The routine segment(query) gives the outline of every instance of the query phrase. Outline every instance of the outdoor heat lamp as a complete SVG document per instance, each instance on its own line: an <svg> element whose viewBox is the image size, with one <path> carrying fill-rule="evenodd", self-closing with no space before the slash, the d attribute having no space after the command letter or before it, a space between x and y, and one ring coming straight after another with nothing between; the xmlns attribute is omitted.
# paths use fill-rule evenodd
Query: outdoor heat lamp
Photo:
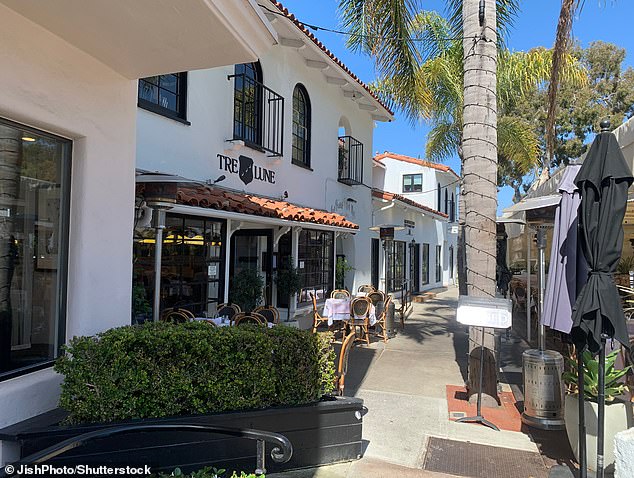
<svg viewBox="0 0 634 478"><path fill-rule="evenodd" d="M403 226L389 224L385 224L387 225L372 226L368 229L374 231L379 231L379 236L382 241L394 241L394 232L397 231L403 230L406 228Z"/></svg>

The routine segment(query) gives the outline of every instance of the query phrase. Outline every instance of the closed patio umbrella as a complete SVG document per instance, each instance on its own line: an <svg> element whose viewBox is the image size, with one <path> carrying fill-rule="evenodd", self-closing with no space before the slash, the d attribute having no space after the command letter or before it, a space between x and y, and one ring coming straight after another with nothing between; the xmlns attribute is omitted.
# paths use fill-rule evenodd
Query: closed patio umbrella
<svg viewBox="0 0 634 478"><path fill-rule="evenodd" d="M541 320L544 325L569 335L572 327L572 308L581 289L587 278L587 265L582 253L578 253L577 240L577 231L578 225L577 212L582 198L574 181L582 165L578 164L566 166L560 181L558 188L561 195L561 201L556 211L548 275L544 299L544 308Z"/></svg>
<svg viewBox="0 0 634 478"><path fill-rule="evenodd" d="M577 176L575 182L581 193L581 203L579 209L579 246L589 266L589 274L587 282L581 291L573 308L573 324L571 335L578 351L586 348L594 354L599 353L599 367L597 477L603 478L604 397L605 343L608 337L613 338L628 347L628 334L618 292L612 277L621 255L623 239L623 221L626 209L628 190L634 179L620 149L615 136L609 131L610 123L604 120L601 124L601 133L597 135ZM583 373L579 373L580 383L580 403L583 399Z"/></svg>

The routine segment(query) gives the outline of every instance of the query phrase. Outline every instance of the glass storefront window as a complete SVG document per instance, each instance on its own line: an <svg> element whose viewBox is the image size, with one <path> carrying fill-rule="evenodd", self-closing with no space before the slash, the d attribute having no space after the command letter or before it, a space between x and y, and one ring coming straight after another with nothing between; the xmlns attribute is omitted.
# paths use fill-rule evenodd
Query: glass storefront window
<svg viewBox="0 0 634 478"><path fill-rule="evenodd" d="M163 240L161 279L161 310L175 307L187 309L198 316L213 316L217 302L222 301L224 280L224 232L225 222L221 220L167 214ZM132 323L139 323L151 319L152 315L151 305L154 292L154 258L155 234L153 228L135 230L134 253L133 300Z"/></svg>
<svg viewBox="0 0 634 478"><path fill-rule="evenodd" d="M423 244L422 259L422 283L425 285L429 284L429 246L428 242Z"/></svg>
<svg viewBox="0 0 634 478"><path fill-rule="evenodd" d="M307 302L311 301L310 293L313 293L318 300L322 300L329 296L330 292L333 288L334 268L334 233L316 230L303 229L300 233L299 237L298 252L298 270L301 277L302 289L299 295L299 302Z"/></svg>
<svg viewBox="0 0 634 478"><path fill-rule="evenodd" d="M438 245L436 247L436 282L440 282L442 279L442 246Z"/></svg>
<svg viewBox="0 0 634 478"><path fill-rule="evenodd" d="M72 142L67 140L0 119L0 379L49 362L56 357L64 340L66 283L66 259L67 253L71 154Z"/></svg>
<svg viewBox="0 0 634 478"><path fill-rule="evenodd" d="M386 261L387 268L386 275L388 292L395 292L400 291L405 280L405 262L406 258L405 247L405 242L401 241L387 241L385 253L387 254Z"/></svg>

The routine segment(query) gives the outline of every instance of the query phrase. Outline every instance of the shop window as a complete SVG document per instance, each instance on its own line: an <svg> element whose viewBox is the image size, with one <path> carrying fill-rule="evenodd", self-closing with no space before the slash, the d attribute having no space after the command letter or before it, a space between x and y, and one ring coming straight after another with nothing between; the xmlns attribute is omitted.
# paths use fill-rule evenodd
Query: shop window
<svg viewBox="0 0 634 478"><path fill-rule="evenodd" d="M310 293L313 293L318 300L322 300L328 297L333 288L334 268L334 240L333 233L316 230L304 229L299 233L298 254L298 268L301 278L302 289L299 298L300 302L311 302Z"/></svg>
<svg viewBox="0 0 634 478"><path fill-rule="evenodd" d="M161 310L177 307L186 309L198 316L213 316L217 304L223 300L225 243L225 221L218 219L209 219L167 214L163 240L161 278ZM135 230L134 253L134 270L132 323L140 323L151 319L151 305L154 292L154 265L155 233L153 229L139 229Z"/></svg>
<svg viewBox="0 0 634 478"><path fill-rule="evenodd" d="M387 269L386 273L387 287L388 292L397 292L401 290L405 281L405 269L406 253L405 242L401 241L387 241L385 251L386 255L386 263Z"/></svg>
<svg viewBox="0 0 634 478"><path fill-rule="evenodd" d="M404 174L403 177L403 185L402 189L403 193L416 192L422 192L422 174Z"/></svg>
<svg viewBox="0 0 634 478"><path fill-rule="evenodd" d="M436 247L436 267L435 272L436 270L435 278L436 282L441 282L442 278L442 246L438 245Z"/></svg>
<svg viewBox="0 0 634 478"><path fill-rule="evenodd" d="M2 185L2 202L0 206L0 324L0 379L9 377L50 364L58 355L65 336L65 314L71 150L72 145L70 141L0 119L0 181Z"/></svg>
<svg viewBox="0 0 634 478"><path fill-rule="evenodd" d="M441 212L441 200L442 202L441 195L441 186L439 182L437 185L437 211Z"/></svg>
<svg viewBox="0 0 634 478"><path fill-rule="evenodd" d="M311 166L310 147L311 123L311 110L310 101L306 90L303 85L299 84L295 86L293 94L292 154L292 163L309 168Z"/></svg>
<svg viewBox="0 0 634 478"><path fill-rule="evenodd" d="M429 284L429 244L425 242L422 246L421 270L422 274L421 280L423 285Z"/></svg>
<svg viewBox="0 0 634 478"><path fill-rule="evenodd" d="M179 120L186 120L187 94L187 72L183 72L153 76L140 79L138 83L138 105L143 108L168 117Z"/></svg>

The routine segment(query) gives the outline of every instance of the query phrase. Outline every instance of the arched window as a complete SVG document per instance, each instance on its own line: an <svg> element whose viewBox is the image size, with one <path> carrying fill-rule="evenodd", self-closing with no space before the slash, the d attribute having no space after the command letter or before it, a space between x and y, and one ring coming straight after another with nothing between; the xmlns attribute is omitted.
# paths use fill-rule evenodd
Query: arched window
<svg viewBox="0 0 634 478"><path fill-rule="evenodd" d="M442 204L441 187L440 183L438 183L437 188L437 210L440 212L442 210L441 206Z"/></svg>
<svg viewBox="0 0 634 478"><path fill-rule="evenodd" d="M444 202L444 210L445 214L449 215L449 203L448 192L446 188L445 187Z"/></svg>
<svg viewBox="0 0 634 478"><path fill-rule="evenodd" d="M234 138L238 138L242 139L247 143L258 145L262 145L262 70L259 62L235 65L234 115Z"/></svg>
<svg viewBox="0 0 634 478"><path fill-rule="evenodd" d="M301 166L310 167L310 144L311 122L311 111L310 102L307 91L303 85L297 84L294 89L293 96L292 151L292 162Z"/></svg>

